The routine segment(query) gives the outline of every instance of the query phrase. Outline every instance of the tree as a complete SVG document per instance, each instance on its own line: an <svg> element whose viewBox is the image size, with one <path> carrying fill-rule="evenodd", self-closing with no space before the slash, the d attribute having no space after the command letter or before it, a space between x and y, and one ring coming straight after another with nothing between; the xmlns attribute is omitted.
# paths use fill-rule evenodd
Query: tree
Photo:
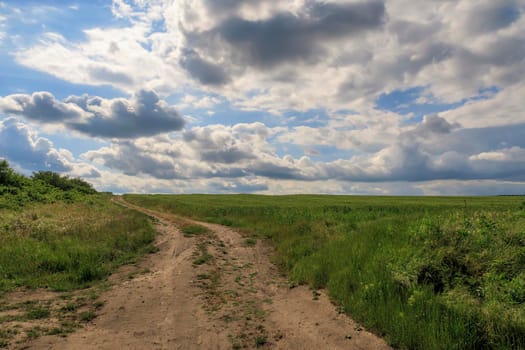
<svg viewBox="0 0 525 350"><path fill-rule="evenodd" d="M67 176L61 176L61 175L51 171L39 171L34 173L33 174L32 179L45 183L59 189L63 191L69 191L74 190L86 194L93 194L97 191L87 182L79 178L70 178Z"/></svg>
<svg viewBox="0 0 525 350"><path fill-rule="evenodd" d="M10 167L6 159L0 161L0 185L11 187L12 186L16 187L20 187L23 183L24 177L18 174Z"/></svg>

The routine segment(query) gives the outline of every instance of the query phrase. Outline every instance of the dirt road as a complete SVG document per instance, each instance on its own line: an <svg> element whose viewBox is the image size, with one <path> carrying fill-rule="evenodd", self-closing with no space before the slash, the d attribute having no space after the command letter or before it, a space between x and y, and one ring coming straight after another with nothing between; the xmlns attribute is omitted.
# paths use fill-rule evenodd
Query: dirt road
<svg viewBox="0 0 525 350"><path fill-rule="evenodd" d="M121 204L142 211L156 219L156 227L159 232L157 245L160 251L149 256L140 266L142 273L131 279L123 279L100 297L105 302L97 317L84 328L64 338L53 336L45 336L25 345L26 349L238 349L246 348L293 349L390 349L383 340L361 328L346 316L338 313L323 291L315 292L303 286L290 288L287 281L270 262L271 249L262 242L248 240L232 229L218 225L199 222L192 222L209 228L209 233L185 237L179 229L181 219L174 216L137 207L117 199Z"/></svg>

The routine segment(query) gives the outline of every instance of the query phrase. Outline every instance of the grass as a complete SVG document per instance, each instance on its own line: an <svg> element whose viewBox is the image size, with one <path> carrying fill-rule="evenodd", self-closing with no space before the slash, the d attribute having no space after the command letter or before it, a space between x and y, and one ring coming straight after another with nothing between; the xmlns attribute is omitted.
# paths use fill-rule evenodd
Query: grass
<svg viewBox="0 0 525 350"><path fill-rule="evenodd" d="M112 203L109 195L100 194L86 197L83 201L71 202L60 201L53 203L27 203L20 209L0 209L0 296L18 289L32 289L41 288L60 292L53 303L32 302L19 305L3 305L2 308L11 309L7 316L0 318L0 329L12 330L14 325L24 323L24 329L18 336L12 332L4 332L0 334L0 343L6 347L17 338L19 342L24 334L27 339L47 334L64 336L78 327L79 322L90 322L96 315L96 310L103 306L102 301L97 301L99 289L103 288L105 278L119 266L137 261L143 254L153 251L154 232L149 219L145 216ZM88 287L94 287L78 293L86 296L74 298L67 293ZM47 322L52 326L48 328L35 328L31 323L42 324Z"/></svg>
<svg viewBox="0 0 525 350"><path fill-rule="evenodd" d="M525 349L525 197L368 197L300 195L296 196L212 195L148 196L130 195L125 198L135 204L215 223L224 223L241 229L251 237L265 239L275 247L275 262L290 275L291 285L306 283L313 289L325 288L341 310L350 314L364 325L382 335L394 346L407 349Z"/></svg>
<svg viewBox="0 0 525 350"><path fill-rule="evenodd" d="M197 236L209 233L210 231L209 229L201 225L193 224L186 224L181 227L181 231L182 231L184 236L186 237L190 237Z"/></svg>
<svg viewBox="0 0 525 350"><path fill-rule="evenodd" d="M81 321L86 322L88 322L92 320L96 317L96 313L92 311L87 311L80 313L79 317Z"/></svg>
<svg viewBox="0 0 525 350"><path fill-rule="evenodd" d="M244 242L245 246L250 247L252 247L256 245L257 244L257 240L255 238L249 237L250 238L246 238Z"/></svg>
<svg viewBox="0 0 525 350"><path fill-rule="evenodd" d="M197 252L198 256L193 262L194 265L200 265L208 263L213 259L213 257L208 251L206 242L201 242L197 244L198 254Z"/></svg>
<svg viewBox="0 0 525 350"><path fill-rule="evenodd" d="M65 335L78 327L78 321L90 321L95 315L95 311L102 306L96 299L106 284L104 280L119 266L137 261L143 254L155 251L153 243L154 233L150 220L144 215L112 203L110 194L97 193L88 182L49 172L38 172L29 178L16 173L5 161L0 161L0 298L0 310L5 312L0 319L0 347L8 347L13 342L25 341L20 337L34 338L44 334ZM22 303L9 303L9 298L3 298L6 294L15 290L27 292L24 296L32 300ZM37 300L39 292L32 293L32 289L61 292L49 300Z"/></svg>
<svg viewBox="0 0 525 350"><path fill-rule="evenodd" d="M31 320L48 318L50 316L50 312L49 308L37 308L29 311L25 316L26 319Z"/></svg>
<svg viewBox="0 0 525 350"><path fill-rule="evenodd" d="M150 221L143 215L110 203L110 196L100 195L84 202L70 203L61 202L49 204L40 204L30 205L21 210L0 210L0 293L10 291L17 287L48 288L58 291L65 291L90 286L93 282L105 279L115 267L135 261L144 253L153 250L152 245L154 234Z"/></svg>
<svg viewBox="0 0 525 350"><path fill-rule="evenodd" d="M256 336L255 340L255 344L256 348L262 347L263 346L268 342L267 337L266 335L258 335L260 336Z"/></svg>

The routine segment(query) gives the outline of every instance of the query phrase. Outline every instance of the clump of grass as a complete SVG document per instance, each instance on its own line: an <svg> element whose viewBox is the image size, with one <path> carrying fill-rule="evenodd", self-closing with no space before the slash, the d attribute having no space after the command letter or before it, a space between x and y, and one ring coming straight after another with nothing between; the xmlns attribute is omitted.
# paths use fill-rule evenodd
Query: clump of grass
<svg viewBox="0 0 525 350"><path fill-rule="evenodd" d="M38 308L32 309L28 311L25 315L25 319L31 320L47 318L50 316L50 312L49 308L46 308L40 307Z"/></svg>
<svg viewBox="0 0 525 350"><path fill-rule="evenodd" d="M208 263L213 259L213 256L208 252L207 248L207 244L204 242L200 242L197 246L198 252L198 256L193 262L194 265L200 265Z"/></svg>
<svg viewBox="0 0 525 350"><path fill-rule="evenodd" d="M182 226L181 231L182 231L184 236L187 237L191 237L209 233L210 231L209 229L201 225L193 224L189 225L186 225Z"/></svg>
<svg viewBox="0 0 525 350"><path fill-rule="evenodd" d="M244 241L245 246L250 247L252 247L256 245L257 243L257 239L252 237L248 237L250 238L246 238Z"/></svg>
<svg viewBox="0 0 525 350"><path fill-rule="evenodd" d="M101 309L105 304L105 302L103 301L96 301L93 303L93 307L98 310L99 309Z"/></svg>
<svg viewBox="0 0 525 350"><path fill-rule="evenodd" d="M76 303L72 302L71 302L69 303L68 303L61 308L62 311L69 312L73 312L77 310L78 309L78 305Z"/></svg>
<svg viewBox="0 0 525 350"><path fill-rule="evenodd" d="M268 340L266 335L257 335L255 339L255 344L256 348L258 348L264 346L266 343L267 345Z"/></svg>
<svg viewBox="0 0 525 350"><path fill-rule="evenodd" d="M79 314L79 319L84 322L89 322L96 318L96 313L92 311L86 311Z"/></svg>
<svg viewBox="0 0 525 350"><path fill-rule="evenodd" d="M211 254L205 253L201 255L196 259L193 262L194 265L200 265L208 263L212 258Z"/></svg>

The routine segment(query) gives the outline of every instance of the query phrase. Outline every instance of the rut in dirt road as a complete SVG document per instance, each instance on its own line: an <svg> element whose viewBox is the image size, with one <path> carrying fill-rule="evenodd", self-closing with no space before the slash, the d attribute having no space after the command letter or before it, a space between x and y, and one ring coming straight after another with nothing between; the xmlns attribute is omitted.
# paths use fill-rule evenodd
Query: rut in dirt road
<svg viewBox="0 0 525 350"><path fill-rule="evenodd" d="M305 349L390 349L383 340L361 328L345 315L339 314L323 292L314 292L303 286L290 289L287 281L270 262L271 248L264 243L245 239L237 232L224 226L194 221L138 207L128 203L119 198L118 203L143 212L155 219L158 232L158 252L150 256L140 266L148 272L118 284L101 297L106 303L100 314L90 325L65 339L49 336L41 338L30 344L29 349L238 349L244 348ZM177 227L189 223L206 227L206 233L185 237Z"/></svg>

